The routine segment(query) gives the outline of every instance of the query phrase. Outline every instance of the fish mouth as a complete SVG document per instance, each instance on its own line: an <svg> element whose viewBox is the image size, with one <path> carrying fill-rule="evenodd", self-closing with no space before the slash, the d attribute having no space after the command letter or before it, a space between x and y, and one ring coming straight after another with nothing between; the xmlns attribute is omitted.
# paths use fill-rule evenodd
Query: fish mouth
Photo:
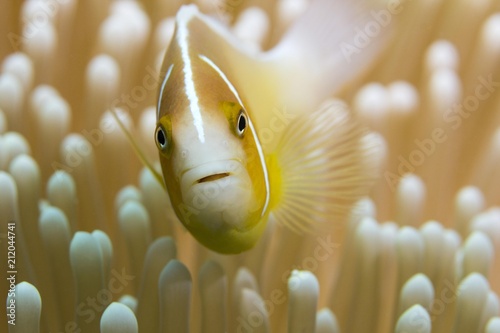
<svg viewBox="0 0 500 333"><path fill-rule="evenodd" d="M180 178L180 190L181 202L188 207L193 208L196 212L185 223L197 224L214 232L222 232L222 230L246 230L248 216L254 211L255 201L252 183L245 166L241 161L235 159L227 160L206 161L184 171Z"/></svg>
<svg viewBox="0 0 500 333"><path fill-rule="evenodd" d="M218 180L223 178L228 177L232 174L228 172L224 172L222 173L218 173L203 177L199 179L198 179L196 183L200 184L201 183L209 182Z"/></svg>
<svg viewBox="0 0 500 333"><path fill-rule="evenodd" d="M181 173L181 181L183 189L187 189L193 186L201 186L211 184L215 184L221 181L229 180L243 172L244 168L240 161L236 160L220 160L218 161L213 161L201 164L195 167L188 169Z"/></svg>

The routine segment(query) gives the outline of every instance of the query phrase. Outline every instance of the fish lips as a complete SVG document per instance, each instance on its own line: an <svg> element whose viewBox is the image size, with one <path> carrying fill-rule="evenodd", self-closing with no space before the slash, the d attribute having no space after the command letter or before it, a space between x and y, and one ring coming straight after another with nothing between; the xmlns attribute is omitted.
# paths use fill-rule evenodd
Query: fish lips
<svg viewBox="0 0 500 333"><path fill-rule="evenodd" d="M246 219L254 208L255 204L251 181L245 166L238 160L231 159L229 160L222 160L205 163L190 169L182 173L181 178L181 190L183 203L189 207L194 209L196 217L192 222L201 223L210 228L215 230L223 228L245 228Z"/></svg>

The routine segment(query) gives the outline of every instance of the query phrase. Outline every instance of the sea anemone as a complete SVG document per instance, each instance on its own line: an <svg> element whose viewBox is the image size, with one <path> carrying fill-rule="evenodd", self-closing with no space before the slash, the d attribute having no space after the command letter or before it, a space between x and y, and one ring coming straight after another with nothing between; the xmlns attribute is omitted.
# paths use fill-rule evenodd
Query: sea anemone
<svg viewBox="0 0 500 333"><path fill-rule="evenodd" d="M384 160L379 179L369 194L355 205L347 221L333 221L330 234L298 235L271 220L263 238L255 248L241 255L225 256L206 250L178 223L166 193L149 170L143 168L109 110L114 109L141 144L149 160L157 159L153 138L159 65L174 30L173 16L184 1L152 1L0 0L0 60L0 214L2 261L1 293L6 299L7 316L0 317L0 325L10 332L297 332L500 333L500 167L500 3L493 1L380 1L366 26L356 27L356 39L345 42L352 57L383 35L393 35L373 68L353 82L347 82L336 98L344 99L361 122L384 138L386 149L376 157ZM241 41L256 49L268 49L309 5L309 0L194 0L202 11L224 21Z"/></svg>

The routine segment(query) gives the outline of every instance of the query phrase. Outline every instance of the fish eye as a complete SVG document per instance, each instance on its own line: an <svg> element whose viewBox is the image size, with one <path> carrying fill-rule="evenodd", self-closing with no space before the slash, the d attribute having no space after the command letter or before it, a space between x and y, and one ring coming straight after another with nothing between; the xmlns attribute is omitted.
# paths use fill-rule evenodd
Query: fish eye
<svg viewBox="0 0 500 333"><path fill-rule="evenodd" d="M241 110L239 116L238 116L236 132L241 137L244 133L247 126L247 119L245 114L243 110Z"/></svg>
<svg viewBox="0 0 500 333"><path fill-rule="evenodd" d="M167 146L168 142L167 143L167 138L164 129L161 127L163 126L158 126L156 130L155 136L157 145L160 150L164 150Z"/></svg>

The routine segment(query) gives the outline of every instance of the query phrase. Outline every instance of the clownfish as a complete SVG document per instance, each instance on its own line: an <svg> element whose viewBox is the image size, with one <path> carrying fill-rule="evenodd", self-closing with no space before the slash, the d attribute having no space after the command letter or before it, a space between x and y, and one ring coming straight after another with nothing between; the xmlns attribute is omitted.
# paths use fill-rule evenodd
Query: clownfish
<svg viewBox="0 0 500 333"><path fill-rule="evenodd" d="M328 98L346 82L364 70L380 49L381 41L374 41L358 53L346 53L345 45L352 45L357 29L370 19L368 10L361 10L358 2L353 5L340 0L314 0L310 7L290 28L276 46L265 52L245 48L221 22L201 13L195 5L182 6L176 16L176 28L162 63L157 109L157 123L154 135L164 181L174 211L184 226L201 244L214 251L225 254L236 254L252 248L263 233L270 215L278 222L298 232L305 232L330 223L337 217L347 213L354 202L366 194L376 173L372 159L374 152L381 148L370 140L370 135L356 121L344 103Z"/></svg>

